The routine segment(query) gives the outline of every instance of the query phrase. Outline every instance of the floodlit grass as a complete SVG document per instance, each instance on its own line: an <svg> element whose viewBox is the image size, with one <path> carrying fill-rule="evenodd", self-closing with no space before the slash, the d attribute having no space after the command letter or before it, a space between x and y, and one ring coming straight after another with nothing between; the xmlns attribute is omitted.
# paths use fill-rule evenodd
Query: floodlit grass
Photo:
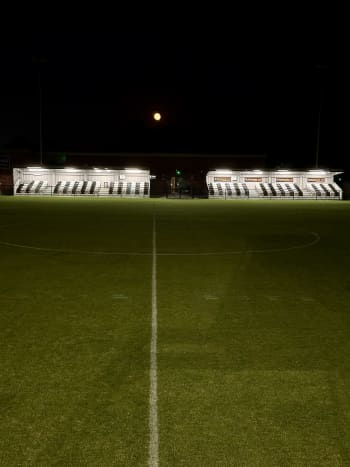
<svg viewBox="0 0 350 467"><path fill-rule="evenodd" d="M152 215L156 212L158 262L157 277L158 309L158 392L160 465L207 466L341 466L350 464L350 250L350 204L346 202L312 201L273 201L151 200L7 198L0 199L0 302L0 465L58 465L71 466L148 465L149 358L151 309L152 239ZM144 253L132 256L111 254L117 252ZM228 253L219 255L188 255L207 252ZM3 244L10 243L34 248L22 248ZM180 256L161 253L186 253Z"/></svg>

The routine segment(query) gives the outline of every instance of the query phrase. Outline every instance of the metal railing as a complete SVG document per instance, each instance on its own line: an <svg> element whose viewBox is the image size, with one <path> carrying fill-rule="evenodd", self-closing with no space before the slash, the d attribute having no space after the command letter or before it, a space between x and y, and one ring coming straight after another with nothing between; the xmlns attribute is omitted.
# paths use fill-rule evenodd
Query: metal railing
<svg viewBox="0 0 350 467"><path fill-rule="evenodd" d="M146 194L143 188L139 193L135 193L135 189L128 194L124 188L119 194L116 189L111 193L109 193L109 187L97 187L91 193L91 186L85 191L87 192L82 193L80 188L79 192L73 192L73 189L71 187L66 190L61 188L57 191L57 185L47 185L43 188L40 188L37 192L36 189L32 189L27 192L27 188L25 186L23 190L19 191L20 184L16 189L14 193L13 185L12 185L10 194L14 194L15 196L50 197L89 197L87 196L96 197L112 197L117 198L132 197L145 198L149 197L149 186ZM1 186L0 189L1 192Z"/></svg>
<svg viewBox="0 0 350 467"><path fill-rule="evenodd" d="M241 199L266 199L273 200L271 199L308 200L340 200L342 199L340 191L338 194L332 193L327 194L325 193L320 194L309 192L304 191L302 195L297 193L285 192L285 194L279 193L274 194L270 193L265 194L256 190L249 190L248 194L244 193L238 194L226 189L221 192L215 190L213 195L209 193L209 198L214 199L234 200Z"/></svg>
<svg viewBox="0 0 350 467"><path fill-rule="evenodd" d="M320 195L316 193L306 192L304 191L302 196L297 193L292 193L286 192L285 195L279 194L274 195L270 193L266 195L255 190L249 190L248 194L242 192L238 194L226 189L219 192L215 190L213 194L205 190L194 189L190 190L180 190L176 192L171 192L167 190L160 190L155 192L148 187L148 191L146 195L142 189L137 195L135 192L126 193L124 189L121 193L114 192L110 194L106 187L99 187L91 194L89 189L86 193L72 193L72 190L65 193L61 190L55 194L55 186L46 186L43 190L26 192L26 188L23 192L17 192L19 186L0 184L0 196L9 196L14 195L19 196L46 197L50 196L59 197L80 197L123 198L137 198L164 197L170 199L186 199L203 198L228 200L251 199L268 199L311 200L342 200L343 196L342 192L326 194L326 193Z"/></svg>

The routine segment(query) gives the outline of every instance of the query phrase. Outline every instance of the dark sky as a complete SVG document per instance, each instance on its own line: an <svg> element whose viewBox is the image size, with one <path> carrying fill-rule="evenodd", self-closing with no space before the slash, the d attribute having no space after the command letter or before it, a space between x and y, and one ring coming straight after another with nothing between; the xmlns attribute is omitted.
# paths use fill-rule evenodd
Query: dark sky
<svg viewBox="0 0 350 467"><path fill-rule="evenodd" d="M315 36L312 41L290 40L279 42L278 37L268 43L256 36L252 37L214 34L210 32L178 34L164 30L117 32L107 27L108 32L95 30L54 32L49 30L22 35L8 36L1 42L0 108L0 148L25 146L37 149L39 141L39 113L38 66L41 70L43 105L43 132L44 150L125 151L168 151L230 153L265 153L271 165L308 166L315 162L318 113L321 89L322 99L320 151L320 165L337 168L347 165L342 148L345 132L342 112L344 76L342 63L337 58L337 46L324 35ZM160 126L152 123L151 114L158 109L164 117ZM32 62L32 56L45 58L46 63L39 65Z"/></svg>

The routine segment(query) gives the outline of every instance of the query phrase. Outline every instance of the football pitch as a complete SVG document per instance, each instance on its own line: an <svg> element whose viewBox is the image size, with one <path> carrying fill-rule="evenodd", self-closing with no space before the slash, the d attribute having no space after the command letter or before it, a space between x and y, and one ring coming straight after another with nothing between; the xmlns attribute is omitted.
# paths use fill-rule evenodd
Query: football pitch
<svg viewBox="0 0 350 467"><path fill-rule="evenodd" d="M0 465L9 466L302 466L350 466L350 202L319 201L110 199L0 197Z"/></svg>

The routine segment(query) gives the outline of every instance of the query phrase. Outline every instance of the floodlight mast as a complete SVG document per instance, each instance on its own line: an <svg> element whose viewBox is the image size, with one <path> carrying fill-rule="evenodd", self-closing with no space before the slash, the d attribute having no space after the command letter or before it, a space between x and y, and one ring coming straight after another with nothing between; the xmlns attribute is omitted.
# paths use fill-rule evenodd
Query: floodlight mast
<svg viewBox="0 0 350 467"><path fill-rule="evenodd" d="M316 153L315 168L318 169L319 163L319 156L320 136L320 130L321 120L322 100L322 91L320 88L320 95L318 117L317 134Z"/></svg>
<svg viewBox="0 0 350 467"><path fill-rule="evenodd" d="M319 167L319 157L320 139L321 117L322 108L323 92L323 84L321 72L325 70L327 70L328 66L326 65L322 65L318 64L316 67L319 72L320 72L319 77L320 75L319 82L319 106L318 113L317 132L316 151L315 168L318 169Z"/></svg>
<svg viewBox="0 0 350 467"><path fill-rule="evenodd" d="M39 146L40 162L40 166L42 166L43 162L43 140L42 135L43 137L42 124L42 95L41 70L41 66L47 62L46 58L42 56L38 57L33 56L35 57L32 57L32 62L38 65L38 73L39 107Z"/></svg>
<svg viewBox="0 0 350 467"><path fill-rule="evenodd" d="M42 133L42 98L41 79L41 71L40 68L38 74L39 94L39 126L40 150L40 166L42 166L43 162L43 158L42 154L43 152Z"/></svg>

